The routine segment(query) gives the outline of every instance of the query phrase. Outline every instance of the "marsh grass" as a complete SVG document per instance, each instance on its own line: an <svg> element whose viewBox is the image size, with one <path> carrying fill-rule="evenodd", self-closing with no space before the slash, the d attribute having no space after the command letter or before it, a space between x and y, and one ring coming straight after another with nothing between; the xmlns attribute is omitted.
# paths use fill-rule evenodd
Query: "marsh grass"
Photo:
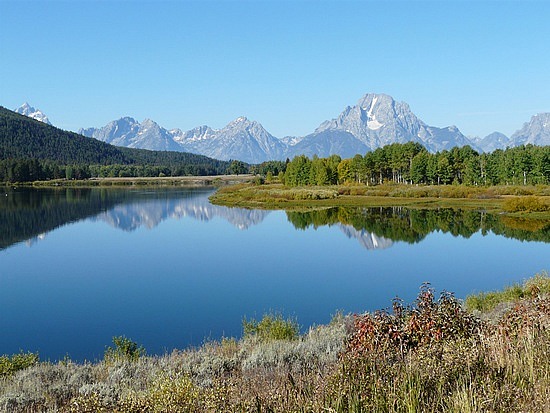
<svg viewBox="0 0 550 413"><path fill-rule="evenodd" d="M218 342L208 342L199 348L173 352L162 356L141 356L134 360L122 358L94 363L77 364L70 361L33 364L0 379L0 410L6 412L293 412L550 412L550 299L545 291L548 276L536 276L521 287L530 291L490 323L482 321L464 308L452 294L442 293L438 297L428 284L423 286L416 301L408 306L395 300L392 310L348 316L337 314L329 325L312 328L305 334L291 339L282 338L260 339L256 328L262 321L254 322L254 333L239 339L226 338Z"/></svg>
<svg viewBox="0 0 550 413"><path fill-rule="evenodd" d="M539 294L545 294L550 295L550 277L547 272L542 272L526 280L521 284L517 283L506 287L501 291L483 292L467 296L465 302L466 308L471 311L490 312L495 309L498 305L503 304L516 302L522 298L533 297Z"/></svg>
<svg viewBox="0 0 550 413"><path fill-rule="evenodd" d="M453 208L483 210L493 214L503 212L512 216L548 221L550 213L550 186L543 185L531 186L495 186L491 187L452 185L442 185L420 186L388 183L380 185L370 186L359 184L351 184L327 186L288 187L278 183L260 185L240 184L223 187L209 198L211 202L217 205L272 209L291 209L307 207L359 206L367 207L388 206L402 206L425 209L446 207ZM505 211L505 205L510 209ZM529 198L526 202L523 197ZM535 201L529 201L533 197Z"/></svg>
<svg viewBox="0 0 550 413"><path fill-rule="evenodd" d="M504 211L509 212L544 212L550 210L550 207L541 197L531 196L526 196L522 197L507 198L504 202L503 207Z"/></svg>

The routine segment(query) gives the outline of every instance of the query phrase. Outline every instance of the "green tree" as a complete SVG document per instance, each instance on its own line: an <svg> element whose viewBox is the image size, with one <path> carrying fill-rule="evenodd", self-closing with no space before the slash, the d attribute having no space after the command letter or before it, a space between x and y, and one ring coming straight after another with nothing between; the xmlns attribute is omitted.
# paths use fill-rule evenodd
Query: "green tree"
<svg viewBox="0 0 550 413"><path fill-rule="evenodd" d="M248 171L247 165L244 162L236 160L231 161L231 162L228 170L230 174L238 175L242 174L246 174Z"/></svg>

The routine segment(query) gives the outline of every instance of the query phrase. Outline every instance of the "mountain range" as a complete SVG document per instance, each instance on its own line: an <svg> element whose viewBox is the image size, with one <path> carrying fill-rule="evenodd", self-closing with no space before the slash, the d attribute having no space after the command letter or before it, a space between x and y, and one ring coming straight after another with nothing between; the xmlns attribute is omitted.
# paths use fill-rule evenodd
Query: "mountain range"
<svg viewBox="0 0 550 413"><path fill-rule="evenodd" d="M189 152L223 160L237 159L250 163L258 163L268 160L282 160L302 154L309 156L327 157L336 153L345 159L393 143L418 142L432 152L468 145L479 151L486 152L525 144L550 145L550 113L537 114L519 130L509 137L499 132L495 132L483 138L474 137L468 138L455 126L439 127L427 125L414 114L407 103L395 101L390 95L368 93L353 106L346 107L338 117L324 122L310 134L300 137L287 137L280 139L273 136L259 123L240 116L222 129L213 129L208 126L200 126L188 131L177 129L165 129L149 118L140 123L129 116L115 120L100 128L79 129L78 133L115 145L135 148Z"/></svg>

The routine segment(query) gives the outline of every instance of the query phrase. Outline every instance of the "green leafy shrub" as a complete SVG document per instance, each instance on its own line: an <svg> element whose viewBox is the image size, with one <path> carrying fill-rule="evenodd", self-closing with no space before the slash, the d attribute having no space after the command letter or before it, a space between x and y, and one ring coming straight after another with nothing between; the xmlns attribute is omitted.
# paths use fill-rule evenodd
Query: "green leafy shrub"
<svg viewBox="0 0 550 413"><path fill-rule="evenodd" d="M136 362L141 356L145 356L146 352L144 348L133 341L129 339L124 336L114 336L113 341L114 347L108 347L105 352L104 358L106 362L125 361Z"/></svg>
<svg viewBox="0 0 550 413"><path fill-rule="evenodd" d="M0 356L0 377L9 376L13 375L17 371L25 369L34 365L39 362L39 357L37 353L33 353L29 352L28 353L20 352L20 353L9 356L6 355Z"/></svg>
<svg viewBox="0 0 550 413"><path fill-rule="evenodd" d="M546 211L550 209L548 205L544 203L542 199L538 197L534 196L524 196L522 197L517 197L509 198L505 200L503 205L503 209L508 212L542 212Z"/></svg>
<svg viewBox="0 0 550 413"><path fill-rule="evenodd" d="M299 334L299 326L296 320L289 318L285 320L281 314L271 314L265 314L259 322L254 319L247 320L245 317L243 320L243 329L245 337L256 336L262 341L285 340L294 340L298 338Z"/></svg>

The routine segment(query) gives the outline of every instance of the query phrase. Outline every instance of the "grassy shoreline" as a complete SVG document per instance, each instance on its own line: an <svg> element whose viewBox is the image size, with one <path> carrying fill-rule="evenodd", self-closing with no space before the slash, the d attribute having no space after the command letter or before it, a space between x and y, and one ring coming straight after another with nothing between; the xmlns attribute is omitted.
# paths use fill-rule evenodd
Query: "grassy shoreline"
<svg viewBox="0 0 550 413"><path fill-rule="evenodd" d="M188 186L192 187L197 186L216 186L233 185L251 181L252 175L216 175L214 176L189 176L167 177L128 177L94 178L82 180L74 180L60 179L44 181L39 181L19 183L4 183L3 186L18 187L33 187L37 188L46 187L114 187L149 186L180 186L184 187Z"/></svg>
<svg viewBox="0 0 550 413"><path fill-rule="evenodd" d="M281 184L269 184L257 185L250 183L242 183L221 188L209 198L213 204L234 207L266 209L290 209L336 207L340 206L367 207L401 206L409 208L425 209L436 208L453 208L483 210L492 213L505 213L515 216L521 216L542 219L550 219L550 186L502 186L485 188L447 185L435 186L419 186L388 184L371 187L362 185L358 186L341 185L317 187L287 187ZM507 210L507 204L512 199L524 199L533 196L542 206L541 210Z"/></svg>
<svg viewBox="0 0 550 413"><path fill-rule="evenodd" d="M392 312L367 313L351 316L336 315L329 325L313 327L304 335L297 336L295 321L271 316L244 322L245 336L241 339L226 339L162 356L144 356L144 349L124 337L114 340L115 347L107 348L104 360L93 363L75 363L67 359L58 363L38 362L32 354L9 358L0 357L0 411L11 412L318 412L412 411L433 412L541 412L550 410L550 277L544 273L504 290L498 297L490 293L478 295L472 300L475 313L468 310L451 295L443 293L437 298L430 286L423 285L416 301L407 306L396 300Z"/></svg>

